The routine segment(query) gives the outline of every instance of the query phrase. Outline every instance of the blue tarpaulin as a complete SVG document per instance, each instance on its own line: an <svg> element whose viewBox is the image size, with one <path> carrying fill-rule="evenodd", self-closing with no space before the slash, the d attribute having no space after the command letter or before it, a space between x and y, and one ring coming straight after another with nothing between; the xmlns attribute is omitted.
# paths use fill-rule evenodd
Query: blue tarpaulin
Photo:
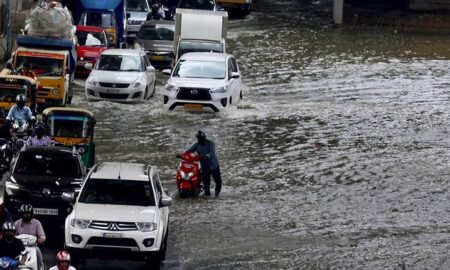
<svg viewBox="0 0 450 270"><path fill-rule="evenodd" d="M92 10L100 9L103 10L113 10L124 0L81 0L81 2L85 9Z"/></svg>

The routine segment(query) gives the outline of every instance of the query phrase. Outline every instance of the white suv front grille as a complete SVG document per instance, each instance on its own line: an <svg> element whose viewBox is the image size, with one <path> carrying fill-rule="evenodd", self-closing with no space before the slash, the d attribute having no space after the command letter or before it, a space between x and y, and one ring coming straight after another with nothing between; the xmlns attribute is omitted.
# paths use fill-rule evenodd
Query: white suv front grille
<svg viewBox="0 0 450 270"><path fill-rule="evenodd" d="M138 229L135 223L131 222L120 222L100 221L92 221L89 226L89 228L94 229L102 230L115 231L134 231L138 230Z"/></svg>

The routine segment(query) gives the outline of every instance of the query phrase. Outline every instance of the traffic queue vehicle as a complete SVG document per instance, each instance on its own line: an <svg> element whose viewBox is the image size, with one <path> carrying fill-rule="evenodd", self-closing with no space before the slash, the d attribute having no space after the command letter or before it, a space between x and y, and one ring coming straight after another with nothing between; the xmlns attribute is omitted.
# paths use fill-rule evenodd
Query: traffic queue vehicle
<svg viewBox="0 0 450 270"><path fill-rule="evenodd" d="M29 77L24 76L13 73L10 69L4 68L0 73L0 108L5 112L9 111L12 106L16 104L16 99L17 95L21 94L25 95L27 102L27 106L33 111L31 112L36 112L37 108L36 101L36 93L38 88L39 82Z"/></svg>
<svg viewBox="0 0 450 270"><path fill-rule="evenodd" d="M78 25L76 28L76 33L78 45L77 48L77 63L75 73L76 76L85 77L89 76L90 70L85 69L85 64L90 63L94 66L101 52L108 49L108 39L106 33L104 29L100 27L90 26L82 26Z"/></svg>
<svg viewBox="0 0 450 270"><path fill-rule="evenodd" d="M79 108L59 107L51 107L46 109L42 113L42 119L47 125L49 129L48 131L50 136L57 145L61 145L77 151L81 156L82 161L85 167L89 168L93 166L95 161L95 153L94 130L96 122L94 115L91 111Z"/></svg>

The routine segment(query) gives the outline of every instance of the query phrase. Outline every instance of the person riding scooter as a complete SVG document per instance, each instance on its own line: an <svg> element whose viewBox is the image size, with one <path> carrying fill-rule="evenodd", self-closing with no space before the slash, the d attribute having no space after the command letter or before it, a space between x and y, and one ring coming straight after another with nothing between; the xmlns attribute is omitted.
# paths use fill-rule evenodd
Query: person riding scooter
<svg viewBox="0 0 450 270"><path fill-rule="evenodd" d="M76 270L76 268L70 265L71 261L71 257L69 253L67 251L63 250L64 251L59 251L56 256L56 258L57 264L49 269L50 270Z"/></svg>
<svg viewBox="0 0 450 270"><path fill-rule="evenodd" d="M8 222L3 223L2 228L2 237L0 240L0 257L8 257L12 259L15 259L22 255L19 264L23 265L27 259L26 250L24 245L21 240L15 238L16 233L16 229L13 222L8 221Z"/></svg>
<svg viewBox="0 0 450 270"><path fill-rule="evenodd" d="M26 99L25 95L21 94L20 94L16 96L16 105L13 105L9 111L7 117L5 118L9 121L14 121L18 119L26 120L26 121L30 122L35 120L35 116L33 114L31 110L26 104Z"/></svg>
<svg viewBox="0 0 450 270"><path fill-rule="evenodd" d="M28 137L26 144L28 146L50 146L52 145L52 141L50 137L49 136L45 134L45 124L41 122L37 123L35 129L35 134L31 135L33 136Z"/></svg>

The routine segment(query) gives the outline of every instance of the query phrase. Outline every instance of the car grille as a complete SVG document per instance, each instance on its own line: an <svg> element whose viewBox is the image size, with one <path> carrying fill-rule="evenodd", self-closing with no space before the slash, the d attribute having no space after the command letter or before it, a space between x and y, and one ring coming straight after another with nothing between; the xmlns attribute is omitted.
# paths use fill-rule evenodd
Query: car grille
<svg viewBox="0 0 450 270"><path fill-rule="evenodd" d="M138 230L138 229L135 223L131 222L119 222L99 221L92 221L89 226L89 228L102 230L117 231L133 231Z"/></svg>
<svg viewBox="0 0 450 270"><path fill-rule="evenodd" d="M99 82L100 86L104 87L115 88L128 88L129 86L129 84L115 83L111 83Z"/></svg>
<svg viewBox="0 0 450 270"><path fill-rule="evenodd" d="M180 88L180 90L177 95L177 99L191 100L202 101L208 101L212 99L209 90L209 89L188 88L187 88Z"/></svg>
<svg viewBox="0 0 450 270"><path fill-rule="evenodd" d="M111 99L126 99L128 98L128 94L119 94L107 93L99 92L99 96L102 98Z"/></svg>
<svg viewBox="0 0 450 270"><path fill-rule="evenodd" d="M138 247L138 246L135 240L130 238L112 238L96 237L92 237L88 240L87 245L107 246L111 246L132 247Z"/></svg>

